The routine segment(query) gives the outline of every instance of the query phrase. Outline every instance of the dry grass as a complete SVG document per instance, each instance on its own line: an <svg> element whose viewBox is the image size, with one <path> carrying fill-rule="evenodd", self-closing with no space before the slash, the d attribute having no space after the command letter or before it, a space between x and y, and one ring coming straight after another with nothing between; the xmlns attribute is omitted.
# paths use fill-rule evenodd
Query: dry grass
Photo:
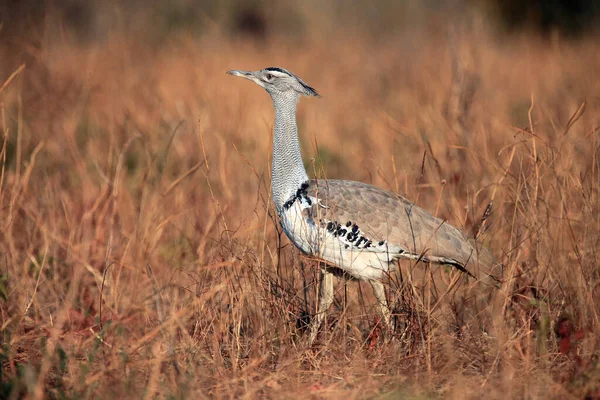
<svg viewBox="0 0 600 400"><path fill-rule="evenodd" d="M599 395L600 373L597 364L600 295L597 263L600 237L599 166L600 52L596 40L580 43L540 43L531 39L500 43L479 32L461 34L450 42L433 34L418 42L408 38L379 42L334 35L294 43L232 41L217 33L200 39L180 38L153 50L123 36L85 47L61 44L24 49L24 58L4 49L0 91L2 140L0 185L0 247L1 397L7 395L57 398L136 397L204 398L211 397L392 398L402 396L464 398L576 398ZM423 325L408 344L375 330L377 315L368 285L338 282L334 315L315 348L306 348L301 328L314 309L316 265L293 249L276 224L269 196L269 160L272 111L269 96L250 84L224 75L231 68L256 69L276 64L291 69L322 93L323 100L302 100L298 115L307 168L325 176L366 181L398 192L469 232L475 229L488 203L493 200L493 211L487 222L486 243L505 263L506 282L496 296L500 306L490 333L474 329L458 333ZM391 289L389 298L400 302L399 294Z"/></svg>

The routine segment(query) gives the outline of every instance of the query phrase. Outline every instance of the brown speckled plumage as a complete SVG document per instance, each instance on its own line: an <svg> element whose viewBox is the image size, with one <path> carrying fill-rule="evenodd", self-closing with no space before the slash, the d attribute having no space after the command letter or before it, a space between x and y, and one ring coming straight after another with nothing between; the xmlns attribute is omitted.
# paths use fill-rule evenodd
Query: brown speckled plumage
<svg viewBox="0 0 600 400"><path fill-rule="evenodd" d="M386 241L390 246L398 246L408 252L430 258L442 258L456 261L473 275L478 276L481 269L488 273L494 263L490 253L486 249L476 248L475 240L469 239L458 229L444 221L435 217L398 194L364 183L353 181L329 180L310 180L307 191L308 195L318 199L318 204L313 204L311 213L320 215L321 219L345 224L347 220L357 225L366 236L374 242Z"/></svg>

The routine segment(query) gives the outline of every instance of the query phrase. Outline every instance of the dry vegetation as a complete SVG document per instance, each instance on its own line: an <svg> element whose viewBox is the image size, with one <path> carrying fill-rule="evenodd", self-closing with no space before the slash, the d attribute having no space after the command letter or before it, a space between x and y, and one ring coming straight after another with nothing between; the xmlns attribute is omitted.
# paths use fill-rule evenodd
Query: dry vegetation
<svg viewBox="0 0 600 400"><path fill-rule="evenodd" d="M0 57L2 151L0 155L0 249L1 397L95 398L112 396L189 398L232 397L394 398L399 396L465 398L599 398L600 376L597 359L600 297L597 261L600 236L599 191L600 53L597 41L541 42L531 39L496 41L476 29L447 37L436 33L374 41L340 34L316 35L314 40L234 41L217 32L198 38L180 36L154 48L120 35L85 46L56 41L37 47L5 48ZM489 202L492 206L484 241L505 264L505 283L497 293L493 329L485 333L473 327L458 332L440 328L406 292L394 286L387 295L403 315L421 315L407 341L377 329L377 315L368 284L338 281L333 316L314 347L306 348L302 328L313 312L317 264L300 256L278 229L269 198L269 157L273 111L268 96L256 86L224 75L229 68L257 69L273 65L291 69L322 93L322 100L302 100L298 113L307 168L320 175L366 181L398 192L467 231L475 231Z"/></svg>

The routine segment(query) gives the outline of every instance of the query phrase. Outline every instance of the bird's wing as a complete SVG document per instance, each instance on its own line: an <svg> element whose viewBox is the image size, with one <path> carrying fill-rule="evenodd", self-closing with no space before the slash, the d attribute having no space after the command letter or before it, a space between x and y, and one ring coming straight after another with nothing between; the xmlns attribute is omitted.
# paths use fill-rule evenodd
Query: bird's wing
<svg viewBox="0 0 600 400"><path fill-rule="evenodd" d="M486 249L478 249L473 240L468 240L461 231L444 221L433 216L421 208L399 195L362 182L334 180L311 180L306 191L309 196L316 200L313 207L316 219L343 242L363 251L402 253L401 258L420 258L434 262L453 265L464 271L478 275L480 270L489 271L493 266L493 259Z"/></svg>

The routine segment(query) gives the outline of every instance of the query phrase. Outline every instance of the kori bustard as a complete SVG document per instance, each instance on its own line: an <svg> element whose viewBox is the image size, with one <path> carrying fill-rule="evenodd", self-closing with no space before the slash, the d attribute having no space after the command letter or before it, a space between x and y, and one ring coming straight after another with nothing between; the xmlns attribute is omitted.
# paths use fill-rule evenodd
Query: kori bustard
<svg viewBox="0 0 600 400"><path fill-rule="evenodd" d="M256 71L229 70L228 74L248 79L265 89L272 98L275 111L272 163L272 196L281 226L288 237L303 253L317 258L355 278L370 282L385 322L391 327L391 315L381 280L397 267L398 260L407 259L430 263L444 264L456 268L476 281L483 277L496 279L491 273L493 262L489 252L480 249L458 229L435 217L398 194L356 181L309 179L301 157L296 120L296 105L301 95L319 97L318 93L297 76L282 68L271 67ZM332 271L323 267L321 274L317 316L311 322L309 343L313 342L328 310L334 299Z"/></svg>

